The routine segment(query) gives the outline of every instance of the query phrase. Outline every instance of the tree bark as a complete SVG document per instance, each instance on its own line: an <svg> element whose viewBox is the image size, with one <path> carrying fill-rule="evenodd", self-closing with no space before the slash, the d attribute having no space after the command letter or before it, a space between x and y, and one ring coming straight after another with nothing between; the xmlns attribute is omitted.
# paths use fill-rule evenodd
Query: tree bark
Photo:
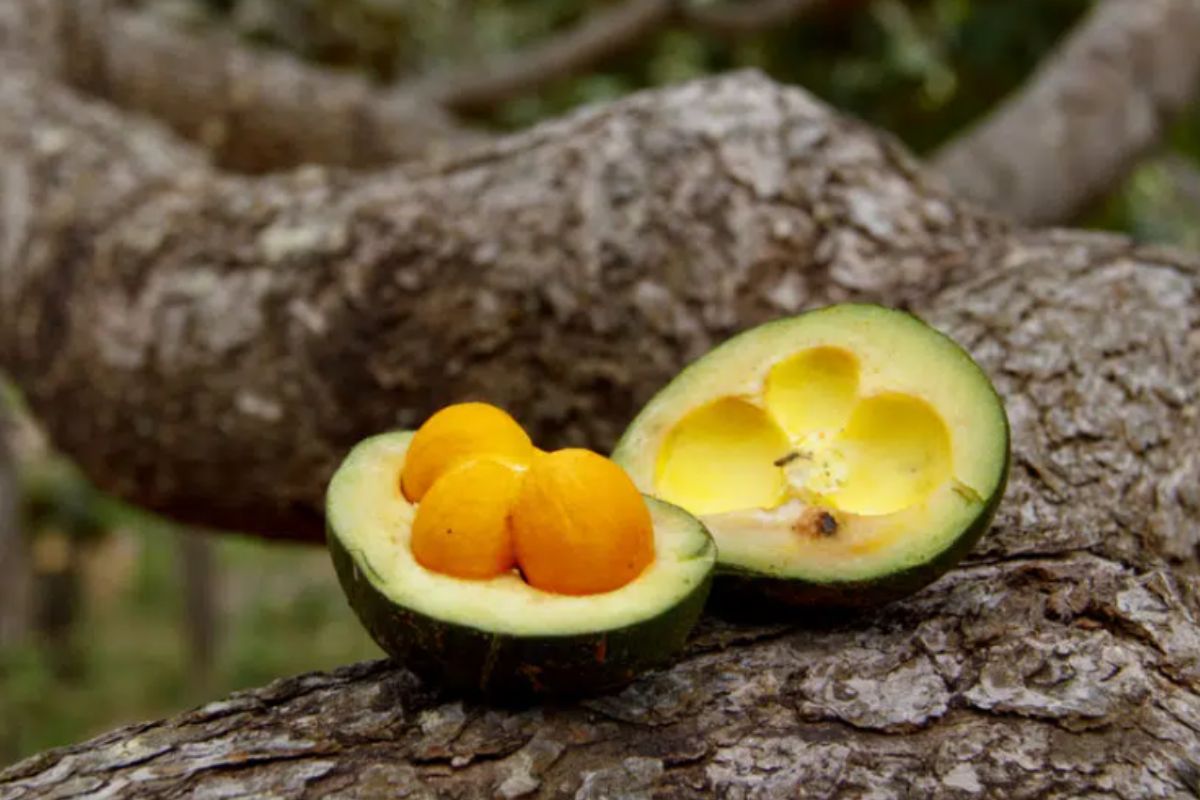
<svg viewBox="0 0 1200 800"><path fill-rule="evenodd" d="M371 431L416 424L435 407L464 397L486 397L512 409L545 445L584 443L606 447L639 405L683 363L740 327L816 302L870 296L900 303L985 265L988 232L1003 226L956 204L921 178L908 155L800 93L748 74L646 95L522 134L455 159L363 176L311 169L265 180L211 172L200 155L151 128L87 102L17 67L0 73L0 166L7 206L0 265L0 358L55 438L103 489L191 522L296 535L319 535L323 484L348 446Z"/></svg>
<svg viewBox="0 0 1200 800"><path fill-rule="evenodd" d="M257 180L214 172L203 157L156 128L75 95L0 47L0 357L56 440L106 489L182 518L280 534L317 533L323 484L344 450L361 435L417 421L435 406L481 396L510 407L546 447L576 441L604 447L643 401L685 362L737 329L820 302L864 298L912 308L964 344L993 377L1010 410L1015 450L1010 489L995 526L967 563L912 599L855 619L809 619L806 626L706 624L681 662L609 697L522 709L485 708L442 696L383 663L295 679L34 758L0 773L0 798L108 794L330 796L825 796L1179 797L1196 786L1200 756L1199 499L1200 263L1184 254L1136 247L1120 237L1017 229L947 195L898 146L796 91L747 73L636 96L453 157L364 176L315 169Z"/></svg>
<svg viewBox="0 0 1200 800"><path fill-rule="evenodd" d="M489 708L438 695L385 661L289 679L163 721L124 728L86 743L45 753L0 772L0 799L9 800L79 796L463 797L750 797L1109 798L1186 797L1200 759L1196 585L1159 570L1139 572L1104 558L1079 552L976 561L913 599L859 620L820 628L706 626L678 666L644 678L619 694L572 703L513 709Z"/></svg>
<svg viewBox="0 0 1200 800"><path fill-rule="evenodd" d="M1018 92L935 155L933 165L960 194L1030 224L1062 223L1076 218L1088 205L1118 185L1140 158L1162 141L1171 120L1196 96L1200 75L1200 3L1195 0L1100 0L1081 24L1052 53Z"/></svg>
<svg viewBox="0 0 1200 800"><path fill-rule="evenodd" d="M603 11L525 51L508 54L489 64L465 66L450 74L410 78L391 88L377 87L358 77L312 68L286 56L244 47L224 36L181 32L147 15L119 9L112 0L85 0L55 4L42 3L40 26L48 32L38 58L65 80L124 108L148 113L166 121L180 134L203 145L224 168L257 173L311 163L363 167L434 156L486 139L486 134L457 123L448 111L483 111L554 80L580 72L634 46L672 23L728 37L744 35L787 21L823 4L825 0L776 0L734 7L692 8L675 0L634 0Z"/></svg>

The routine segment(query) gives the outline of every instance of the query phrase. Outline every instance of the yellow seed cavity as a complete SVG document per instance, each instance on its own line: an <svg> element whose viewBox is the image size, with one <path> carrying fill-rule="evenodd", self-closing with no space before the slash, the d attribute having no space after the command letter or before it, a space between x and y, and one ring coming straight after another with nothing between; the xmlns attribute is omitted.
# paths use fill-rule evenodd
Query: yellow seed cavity
<svg viewBox="0 0 1200 800"><path fill-rule="evenodd" d="M951 435L935 408L917 397L891 391L862 397L859 360L853 353L837 347L821 346L803 350L775 364L766 375L762 397L764 408L737 396L715 400L688 413L667 433L657 457L655 489L661 497L701 516L753 509L773 509L795 497L805 506L822 507L857 515L886 515L916 505L953 477Z"/></svg>
<svg viewBox="0 0 1200 800"><path fill-rule="evenodd" d="M910 396L896 393L886 393L863 399L856 405L849 421L834 446L842 452L846 469L846 476L839 489L829 494L831 501L840 509L864 515L888 514L915 505L936 488L951 478L952 470L950 434L942 418L928 403Z"/></svg>
<svg viewBox="0 0 1200 800"><path fill-rule="evenodd" d="M765 392L765 404L775 420L794 441L831 436L843 427L851 412L858 394L859 374L858 360L852 353L836 347L819 347L806 350L776 365L768 375Z"/></svg>
<svg viewBox="0 0 1200 800"><path fill-rule="evenodd" d="M764 410L738 398L724 398L696 409L683 418L668 435L659 455L656 486L661 497L696 514L712 514L751 508L772 508L784 500L786 486L783 472L774 462L786 456L790 447L787 437Z"/></svg>

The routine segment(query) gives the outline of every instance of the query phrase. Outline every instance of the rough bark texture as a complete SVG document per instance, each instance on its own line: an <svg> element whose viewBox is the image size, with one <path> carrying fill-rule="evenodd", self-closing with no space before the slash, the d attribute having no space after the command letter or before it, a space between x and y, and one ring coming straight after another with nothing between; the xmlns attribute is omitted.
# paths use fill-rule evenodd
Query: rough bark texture
<svg viewBox="0 0 1200 800"><path fill-rule="evenodd" d="M908 302L959 274L987 267L995 223L957 205L917 176L915 164L898 149L798 92L746 75L650 94L530 131L452 161L359 177L313 169L263 180L211 173L197 153L16 68L0 73L0 169L6 206L0 261L0 358L54 437L104 489L192 522L295 534L319 534L323 484L352 442L382 428L414 425L441 403L484 396L512 409L543 443L609 445L635 411L681 364L740 327L817 302L856 296Z"/></svg>
<svg viewBox="0 0 1200 800"><path fill-rule="evenodd" d="M1116 185L1144 154L1160 142L1170 121L1195 96L1200 74L1200 0L1101 0L1077 29L1054 52L1020 91L935 156L934 166L959 193L1029 223L1045 224L1073 220L1088 205Z"/></svg>
<svg viewBox="0 0 1200 800"><path fill-rule="evenodd" d="M1079 552L978 562L957 571L916 598L872 617L824 628L736 627L710 622L675 669L646 677L622 693L572 704L515 709L487 708L439 696L384 662L291 679L225 699L169 720L124 728L87 743L37 756L0 773L0 798L7 800L79 796L468 797L880 797L1130 798L1187 797L1200 756L1196 585L1158 570L1142 572L1094 555Z"/></svg>
<svg viewBox="0 0 1200 800"><path fill-rule="evenodd" d="M1197 788L1200 758L1199 518L1200 264L1182 254L1137 248L1119 237L1015 229L941 192L898 147L794 90L743 74L635 97L444 160L361 177L313 169L257 181L213 172L202 157L159 131L53 84L27 60L0 49L0 357L52 434L106 489L185 518L291 534L318 530L321 487L337 459L359 435L416 421L437 404L484 396L510 406L544 443L608 443L636 407L686 360L736 329L819 302L861 297L910 306L965 344L995 379L1012 417L1015 453L1010 491L996 524L969 562L910 600L852 620L815 616L802 626L707 623L681 662L610 697L525 709L484 708L441 696L384 663L294 679L19 763L0 774L0 798L130 795L728 797L858 796L863 797L1183 797Z"/></svg>

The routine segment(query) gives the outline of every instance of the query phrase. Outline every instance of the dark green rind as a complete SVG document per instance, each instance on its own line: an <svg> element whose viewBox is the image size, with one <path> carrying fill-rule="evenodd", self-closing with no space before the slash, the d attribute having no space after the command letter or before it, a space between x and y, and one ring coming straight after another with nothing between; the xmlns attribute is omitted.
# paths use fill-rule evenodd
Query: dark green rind
<svg viewBox="0 0 1200 800"><path fill-rule="evenodd" d="M976 518L951 544L932 559L904 570L860 581L816 582L803 579L774 577L720 564L708 605L710 611L725 617L774 617L778 610L802 607L818 609L860 609L877 607L906 597L932 583L952 568L970 552L990 526L1000 505L1006 488L1011 457L1007 450L1003 477L995 492Z"/></svg>
<svg viewBox="0 0 1200 800"><path fill-rule="evenodd" d="M332 528L328 528L328 544L339 580L352 608L378 645L400 664L432 682L460 693L512 701L539 695L578 695L599 693L623 686L643 671L666 664L681 649L704 609L713 578L711 570L689 594L657 616L625 627L598 632L563 636L517 636L488 632L430 617L395 604L374 587Z"/></svg>

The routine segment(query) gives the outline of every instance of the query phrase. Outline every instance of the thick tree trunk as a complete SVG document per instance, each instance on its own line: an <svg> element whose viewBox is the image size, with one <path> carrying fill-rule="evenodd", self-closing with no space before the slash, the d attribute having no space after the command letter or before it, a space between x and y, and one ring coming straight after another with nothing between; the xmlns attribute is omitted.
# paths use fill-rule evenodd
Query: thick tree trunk
<svg viewBox="0 0 1200 800"><path fill-rule="evenodd" d="M314 169L262 180L212 173L194 151L19 69L0 70L0 167L7 206L0 256L0 357L54 437L104 489L192 522L294 535L319 535L322 489L334 465L356 439L387 427L415 425L438 404L482 396L511 408L546 446L576 441L607 446L644 400L684 363L736 329L817 302L856 296L911 303L952 278L990 269L1003 250L1002 225L959 205L924 181L907 155L800 93L747 74L646 95L530 131L456 160L358 177Z"/></svg>
<svg viewBox="0 0 1200 800"><path fill-rule="evenodd" d="M796 796L1180 797L1196 785L1200 757L1199 498L1200 265L1183 254L1138 248L1115 236L1017 230L945 194L893 143L831 112L804 93L744 74L648 94L543 126L451 160L360 176L317 170L252 181L213 172L199 155L152 127L80 98L0 49L0 356L54 436L104 487L187 519L290 535L319 531L321 488L338 458L362 434L415 422L439 404L474 395L507 404L546 444L608 444L636 407L686 360L737 329L817 303L857 297L912 307L967 346L995 379L1011 414L1015 446L1012 483L996 525L967 564L911 600L854 620L809 619L807 627L707 625L680 663L611 697L526 709L483 708L438 695L382 663L298 678L33 759L0 773L0 799L77 793L314 796Z"/></svg>

